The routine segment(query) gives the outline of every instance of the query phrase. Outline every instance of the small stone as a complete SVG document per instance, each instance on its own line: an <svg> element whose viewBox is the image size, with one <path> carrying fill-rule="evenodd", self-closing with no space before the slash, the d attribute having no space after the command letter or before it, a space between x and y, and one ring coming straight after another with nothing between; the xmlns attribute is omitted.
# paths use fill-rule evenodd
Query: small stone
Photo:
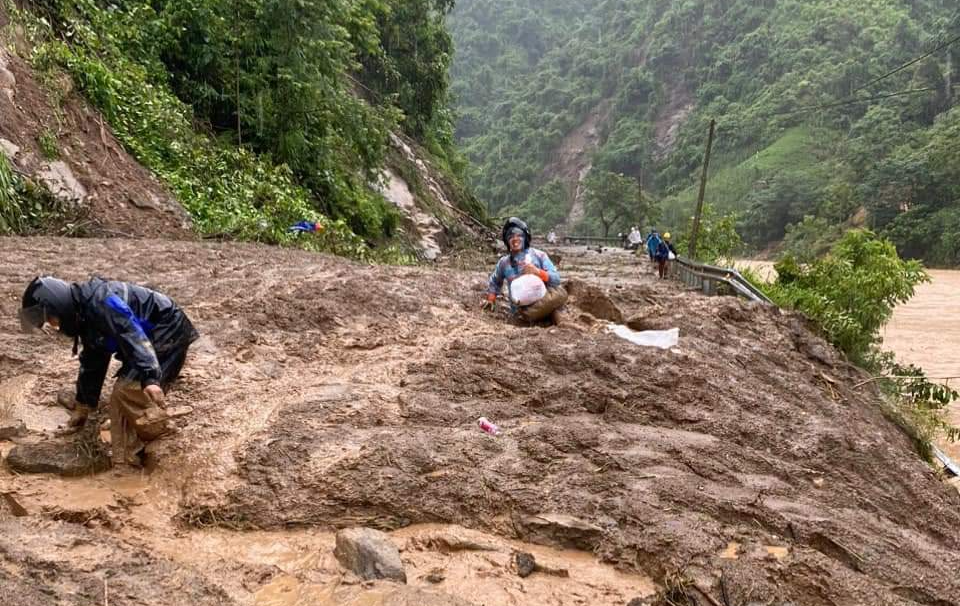
<svg viewBox="0 0 960 606"><path fill-rule="evenodd" d="M441 571L435 570L427 574L424 578L427 582L434 584L438 584L445 580L445 575Z"/></svg>
<svg viewBox="0 0 960 606"><path fill-rule="evenodd" d="M518 575L522 578L525 578L534 572L536 568L536 562L534 556L527 552L515 552L515 561Z"/></svg>
<svg viewBox="0 0 960 606"><path fill-rule="evenodd" d="M342 566L366 580L381 579L392 579L403 583L407 581L398 549L384 532L368 528L355 528L340 530L336 536L335 556Z"/></svg>

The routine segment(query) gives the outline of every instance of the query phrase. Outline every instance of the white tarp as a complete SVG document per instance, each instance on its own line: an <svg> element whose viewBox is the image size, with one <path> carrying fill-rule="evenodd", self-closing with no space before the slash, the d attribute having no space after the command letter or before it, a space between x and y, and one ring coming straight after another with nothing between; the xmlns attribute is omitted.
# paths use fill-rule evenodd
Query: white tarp
<svg viewBox="0 0 960 606"><path fill-rule="evenodd" d="M676 346L679 340L679 328L673 328L666 330L657 330L635 331L623 325L617 324L613 324L608 327L609 331L622 338L636 345L641 346L657 347L663 349L669 349Z"/></svg>

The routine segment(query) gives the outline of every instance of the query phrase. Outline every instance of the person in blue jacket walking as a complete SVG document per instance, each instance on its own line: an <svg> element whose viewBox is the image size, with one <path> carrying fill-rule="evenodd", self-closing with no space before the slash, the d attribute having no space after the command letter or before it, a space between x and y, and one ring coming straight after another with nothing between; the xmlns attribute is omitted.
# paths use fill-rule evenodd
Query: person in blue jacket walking
<svg viewBox="0 0 960 606"><path fill-rule="evenodd" d="M653 229L648 236L646 240L646 246L650 260L654 262L657 249L662 240L659 232L655 229Z"/></svg>

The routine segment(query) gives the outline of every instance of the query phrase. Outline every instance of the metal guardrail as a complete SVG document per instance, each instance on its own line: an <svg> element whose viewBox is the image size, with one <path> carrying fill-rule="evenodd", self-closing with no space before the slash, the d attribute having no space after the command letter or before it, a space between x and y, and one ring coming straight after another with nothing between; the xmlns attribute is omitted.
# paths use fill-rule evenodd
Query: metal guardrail
<svg viewBox="0 0 960 606"><path fill-rule="evenodd" d="M677 269L675 275L682 282L688 286L700 289L706 294L711 295L716 294L719 283L726 284L739 295L751 300L773 305L773 303L768 297L745 278L736 269L719 267L700 263L678 257L674 262Z"/></svg>
<svg viewBox="0 0 960 606"><path fill-rule="evenodd" d="M561 240L566 243L572 244L583 243L596 243L598 242L614 244L622 244L624 239L613 236L609 237L595 236L586 236L566 235L561 237Z"/></svg>

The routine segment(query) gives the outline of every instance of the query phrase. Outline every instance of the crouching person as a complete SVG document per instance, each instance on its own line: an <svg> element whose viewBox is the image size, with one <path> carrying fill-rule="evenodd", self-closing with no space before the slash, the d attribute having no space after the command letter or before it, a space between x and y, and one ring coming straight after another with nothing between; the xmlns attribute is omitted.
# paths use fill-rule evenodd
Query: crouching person
<svg viewBox="0 0 960 606"><path fill-rule="evenodd" d="M526 224L518 218L510 218L503 226L501 235L509 253L501 257L489 279L487 298L483 306L492 310L504 283L508 286L512 311L519 320L533 323L549 317L559 326L563 321L561 310L567 299L567 293L562 286L559 273L547 254L530 246L531 234Z"/></svg>
<svg viewBox="0 0 960 606"><path fill-rule="evenodd" d="M29 284L24 292L20 313L21 327L26 332L35 332L47 324L74 340L73 354L82 346L79 357L80 367L76 387L76 404L69 422L71 427L82 428L98 404L111 357L115 355L122 363L110 399L111 438L113 463L142 466L146 442L156 439L171 429L165 409L165 393L181 371L190 345L199 335L185 314L165 295L130 283L110 281L95 278L86 282L70 283L51 277L38 277Z"/></svg>

